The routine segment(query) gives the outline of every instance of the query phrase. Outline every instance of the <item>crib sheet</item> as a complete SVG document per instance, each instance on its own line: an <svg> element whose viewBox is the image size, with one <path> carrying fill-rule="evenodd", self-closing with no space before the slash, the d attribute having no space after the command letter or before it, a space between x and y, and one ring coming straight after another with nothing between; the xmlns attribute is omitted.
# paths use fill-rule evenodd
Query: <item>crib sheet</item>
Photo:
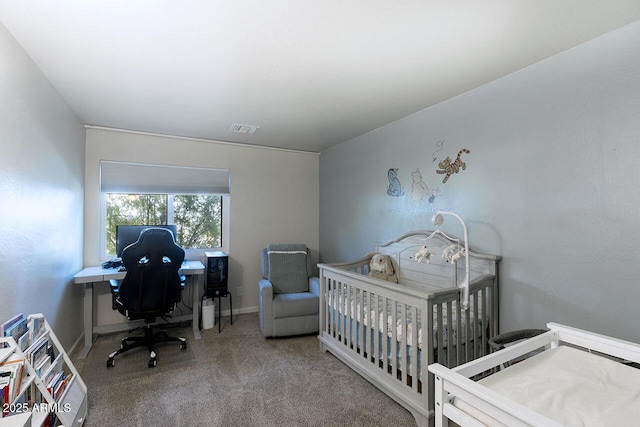
<svg viewBox="0 0 640 427"><path fill-rule="evenodd" d="M566 346L561 346L543 352L483 379L479 383L535 411L568 427L575 426L621 426L636 425L640 417L640 370L592 353ZM503 425L466 402L456 398L454 405L489 426L503 426Z"/></svg>

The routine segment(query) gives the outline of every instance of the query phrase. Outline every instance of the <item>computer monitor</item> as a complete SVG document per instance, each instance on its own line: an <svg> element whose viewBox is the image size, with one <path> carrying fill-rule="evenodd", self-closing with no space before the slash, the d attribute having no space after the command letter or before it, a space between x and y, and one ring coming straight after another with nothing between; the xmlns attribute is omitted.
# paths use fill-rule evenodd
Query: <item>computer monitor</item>
<svg viewBox="0 0 640 427"><path fill-rule="evenodd" d="M165 228L171 231L175 240L177 240L177 226L172 224L173 225L116 225L116 256L121 259L124 248L137 241L142 230L149 228Z"/></svg>

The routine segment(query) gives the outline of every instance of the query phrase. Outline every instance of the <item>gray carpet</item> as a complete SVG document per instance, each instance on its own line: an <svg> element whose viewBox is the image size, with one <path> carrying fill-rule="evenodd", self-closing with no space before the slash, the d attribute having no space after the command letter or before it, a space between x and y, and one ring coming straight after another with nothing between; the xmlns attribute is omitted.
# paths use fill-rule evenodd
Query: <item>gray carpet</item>
<svg viewBox="0 0 640 427"><path fill-rule="evenodd" d="M124 381L133 381L147 377L151 372L147 369L140 369L147 366L149 358L146 348L123 353L115 358L116 363L113 369L106 369L107 355L118 349L120 345L120 339L129 334L119 334L101 338L94 344L90 356L85 362L81 375L86 383L105 385L118 384ZM186 369L197 363L196 359L189 345L186 350L180 350L179 343L161 344L156 348L158 364L154 369L153 375L172 375L173 371ZM186 329L168 330L170 335L186 337ZM140 336L143 334L131 334Z"/></svg>
<svg viewBox="0 0 640 427"><path fill-rule="evenodd" d="M88 387L88 416L84 426L376 426L415 426L415 420L411 414L330 354L321 352L316 336L266 339L260 334L257 313L234 316L234 324L230 326L228 317L222 319L222 332L218 334L218 327L202 331L202 340L195 340L189 327L168 332L172 335L186 336L189 347L182 353L174 343L157 347L158 367L148 369L146 351L118 358L113 368L106 368L107 354L118 348L120 335L100 336L86 359L74 360Z"/></svg>

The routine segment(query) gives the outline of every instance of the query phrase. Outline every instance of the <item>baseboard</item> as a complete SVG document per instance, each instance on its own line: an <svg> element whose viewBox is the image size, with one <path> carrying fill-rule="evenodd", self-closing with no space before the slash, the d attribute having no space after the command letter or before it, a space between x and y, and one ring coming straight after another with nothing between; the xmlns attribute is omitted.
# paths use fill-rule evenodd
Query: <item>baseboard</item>
<svg viewBox="0 0 640 427"><path fill-rule="evenodd" d="M94 333L101 334L105 334L125 331L139 327L144 326L144 320L138 320L134 321L130 321L113 324L94 326ZM245 307L233 310L233 315L245 314L258 312L258 306L253 307ZM186 321L191 322L193 318L192 313L183 315L170 317L170 322L179 322ZM221 317L229 316L230 310L228 309L221 312ZM74 344L74 347L77 346L81 339L85 339L83 334ZM163 324L166 322L160 321L155 324Z"/></svg>
<svg viewBox="0 0 640 427"><path fill-rule="evenodd" d="M81 333L77 339L74 342L71 347L67 350L67 354L69 355L73 355L76 350L77 349L78 349L80 344L84 342L84 333Z"/></svg>
<svg viewBox="0 0 640 427"><path fill-rule="evenodd" d="M258 312L258 307L256 306L254 307L245 307L238 309L234 309L233 311L233 315L243 314L256 313ZM228 310L224 310L221 312L222 316L227 316L230 314L230 310L226 309Z"/></svg>

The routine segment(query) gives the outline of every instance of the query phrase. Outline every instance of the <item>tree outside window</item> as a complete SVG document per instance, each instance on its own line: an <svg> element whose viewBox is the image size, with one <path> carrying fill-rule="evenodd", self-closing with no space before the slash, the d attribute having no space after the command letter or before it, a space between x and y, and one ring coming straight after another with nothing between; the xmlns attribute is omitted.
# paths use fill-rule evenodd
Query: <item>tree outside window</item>
<svg viewBox="0 0 640 427"><path fill-rule="evenodd" d="M176 195L154 194L128 194L106 193L106 254L116 254L116 225L155 225L176 224L178 233L176 242L184 248L217 248L222 246L221 236L222 228L222 197L218 195Z"/></svg>

